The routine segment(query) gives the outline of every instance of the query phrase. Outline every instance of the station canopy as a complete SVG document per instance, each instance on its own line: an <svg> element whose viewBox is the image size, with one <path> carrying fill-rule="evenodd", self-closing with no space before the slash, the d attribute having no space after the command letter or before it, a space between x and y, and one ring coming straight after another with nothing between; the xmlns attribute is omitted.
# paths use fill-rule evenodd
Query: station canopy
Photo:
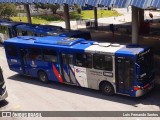
<svg viewBox="0 0 160 120"><path fill-rule="evenodd" d="M0 0L0 3L11 3L28 4L40 3L45 4L58 4L62 5L65 4L72 5L76 4L81 6L90 5L96 7L99 5L101 5L109 7L118 7L122 8L130 6L136 6L136 7L144 9L149 8L160 8L160 0Z"/></svg>

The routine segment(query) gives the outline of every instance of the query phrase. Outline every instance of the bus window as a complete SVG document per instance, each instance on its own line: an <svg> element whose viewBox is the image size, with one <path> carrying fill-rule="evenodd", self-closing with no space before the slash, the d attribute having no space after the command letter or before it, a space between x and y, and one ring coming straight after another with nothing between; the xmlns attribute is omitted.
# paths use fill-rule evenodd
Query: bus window
<svg viewBox="0 0 160 120"><path fill-rule="evenodd" d="M90 54L86 54L86 68L92 68L92 55Z"/></svg>
<svg viewBox="0 0 160 120"><path fill-rule="evenodd" d="M27 31L22 31L22 36L27 36Z"/></svg>
<svg viewBox="0 0 160 120"><path fill-rule="evenodd" d="M18 36L22 36L22 31L18 30L17 31Z"/></svg>
<svg viewBox="0 0 160 120"><path fill-rule="evenodd" d="M36 32L34 35L35 36L39 36Z"/></svg>
<svg viewBox="0 0 160 120"><path fill-rule="evenodd" d="M73 66L73 55L71 54L62 54L63 65L64 64L72 64Z"/></svg>
<svg viewBox="0 0 160 120"><path fill-rule="evenodd" d="M17 50L15 46L13 45L7 45L6 47L6 51L9 56L16 57L17 55Z"/></svg>
<svg viewBox="0 0 160 120"><path fill-rule="evenodd" d="M45 35L43 34L38 35L41 37L42 37Z"/></svg>
<svg viewBox="0 0 160 120"><path fill-rule="evenodd" d="M68 64L68 61L67 63L68 59L68 55L66 54L62 54L62 58L63 64Z"/></svg>
<svg viewBox="0 0 160 120"><path fill-rule="evenodd" d="M68 56L68 60L69 64L72 64L73 66L73 55L69 54Z"/></svg>
<svg viewBox="0 0 160 120"><path fill-rule="evenodd" d="M97 69L101 70L112 71L113 68L112 63L112 57L110 56L105 55L95 54L93 57L94 68Z"/></svg>
<svg viewBox="0 0 160 120"><path fill-rule="evenodd" d="M28 31L28 35L31 36L33 36L33 33Z"/></svg>
<svg viewBox="0 0 160 120"><path fill-rule="evenodd" d="M41 49L36 48L32 48L30 49L29 50L29 54L30 52L29 57L32 61L33 60L42 60L42 58Z"/></svg>
<svg viewBox="0 0 160 120"><path fill-rule="evenodd" d="M77 55L76 53L76 66L90 68L92 68L92 55L90 54L82 54L78 53Z"/></svg>
<svg viewBox="0 0 160 120"><path fill-rule="evenodd" d="M44 49L43 52L44 60L50 62L57 62L57 55L56 51L48 49Z"/></svg>

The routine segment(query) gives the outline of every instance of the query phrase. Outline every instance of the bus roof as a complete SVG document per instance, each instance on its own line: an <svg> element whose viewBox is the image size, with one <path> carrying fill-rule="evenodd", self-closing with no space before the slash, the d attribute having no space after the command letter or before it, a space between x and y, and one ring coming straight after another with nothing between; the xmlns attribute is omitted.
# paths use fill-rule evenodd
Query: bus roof
<svg viewBox="0 0 160 120"><path fill-rule="evenodd" d="M16 28L21 30L33 32L41 34L44 34L54 36L66 37L70 37L75 36L79 34L87 33L91 34L89 32L85 31L73 30L69 30L61 29L61 27L55 26L51 26L50 28L50 25L39 25L27 24L24 24L16 26Z"/></svg>
<svg viewBox="0 0 160 120"><path fill-rule="evenodd" d="M39 28L52 30L63 30L63 28L59 26L47 25L38 25L37 27Z"/></svg>
<svg viewBox="0 0 160 120"><path fill-rule="evenodd" d="M63 30L63 32L58 36L66 36L64 37L69 36L71 36L85 33L90 33L86 31L74 30Z"/></svg>
<svg viewBox="0 0 160 120"><path fill-rule="evenodd" d="M24 24L26 25L21 25L17 26L17 29L27 30L30 31L34 31L34 29L39 30L49 31L58 30L62 30L63 28L58 26L46 25L32 24Z"/></svg>
<svg viewBox="0 0 160 120"><path fill-rule="evenodd" d="M5 21L1 21L0 24L0 26L13 27L21 24L25 24L27 23L17 22Z"/></svg>
<svg viewBox="0 0 160 120"><path fill-rule="evenodd" d="M118 54L128 55L130 56L138 54L142 52L146 49L149 48L141 45L137 46L133 45L125 45L106 43L100 43L92 41L87 41L83 39L79 38L73 38L54 36L37 37L33 36L20 36L18 37L12 38L8 40L5 41L4 44L10 44L8 43L20 45L26 46L24 45L29 45L33 47L34 46L44 47L51 48L63 48L64 51L68 51L68 49L71 51L85 51L91 53L108 53L113 55Z"/></svg>
<svg viewBox="0 0 160 120"><path fill-rule="evenodd" d="M130 45L125 45L124 47L117 51L116 50L116 54L121 54L134 55L144 52L147 48L148 49L150 48L147 46L135 44L128 44Z"/></svg>
<svg viewBox="0 0 160 120"><path fill-rule="evenodd" d="M36 46L40 46L58 48L72 48L72 50L83 50L83 51L92 44L95 42L91 41L85 41L84 39L78 38L70 38L66 37L52 36L39 37L31 36L17 36L19 37L12 38L5 41L4 44L8 44L12 43L10 44L24 45L22 46L28 45L32 45L33 48L34 44Z"/></svg>
<svg viewBox="0 0 160 120"><path fill-rule="evenodd" d="M27 24L23 24L21 25L16 26L16 28L21 30L33 32L41 34L49 34L47 33L53 30L48 29L42 29L41 27L37 27L40 25Z"/></svg>

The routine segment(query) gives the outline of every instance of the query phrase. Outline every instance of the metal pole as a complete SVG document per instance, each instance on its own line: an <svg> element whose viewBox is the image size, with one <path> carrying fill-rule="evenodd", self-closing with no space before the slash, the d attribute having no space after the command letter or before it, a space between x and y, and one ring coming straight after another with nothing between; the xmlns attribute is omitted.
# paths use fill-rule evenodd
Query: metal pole
<svg viewBox="0 0 160 120"><path fill-rule="evenodd" d="M95 28L98 29L98 20L97 11L97 7L94 7L94 18Z"/></svg>
<svg viewBox="0 0 160 120"><path fill-rule="evenodd" d="M144 9L139 8L139 22L140 24L144 22Z"/></svg>
<svg viewBox="0 0 160 120"><path fill-rule="evenodd" d="M24 6L27 14L27 19L29 24L30 23L31 24L32 23L31 18L30 11L29 4L25 4Z"/></svg>
<svg viewBox="0 0 160 120"><path fill-rule="evenodd" d="M139 33L138 35L139 31L139 24L138 20L139 22L138 17L138 8L133 6L132 7L132 43L136 44L137 42L138 44L138 39Z"/></svg>
<svg viewBox="0 0 160 120"><path fill-rule="evenodd" d="M71 29L70 26L70 19L69 12L69 8L68 4L64 4L64 17L66 28L66 29L70 30Z"/></svg>

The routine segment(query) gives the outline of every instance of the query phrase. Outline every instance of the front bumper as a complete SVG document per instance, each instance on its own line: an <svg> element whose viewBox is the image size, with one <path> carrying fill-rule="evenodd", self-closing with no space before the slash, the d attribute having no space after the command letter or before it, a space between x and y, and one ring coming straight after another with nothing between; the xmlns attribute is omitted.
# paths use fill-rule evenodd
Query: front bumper
<svg viewBox="0 0 160 120"><path fill-rule="evenodd" d="M139 90L136 91L136 97L138 97L142 96L146 94L153 89L155 85L153 81L151 84L150 82L150 84L147 88Z"/></svg>
<svg viewBox="0 0 160 120"><path fill-rule="evenodd" d="M0 101L1 101L7 98L8 96L7 90L6 89L3 95L0 95Z"/></svg>

